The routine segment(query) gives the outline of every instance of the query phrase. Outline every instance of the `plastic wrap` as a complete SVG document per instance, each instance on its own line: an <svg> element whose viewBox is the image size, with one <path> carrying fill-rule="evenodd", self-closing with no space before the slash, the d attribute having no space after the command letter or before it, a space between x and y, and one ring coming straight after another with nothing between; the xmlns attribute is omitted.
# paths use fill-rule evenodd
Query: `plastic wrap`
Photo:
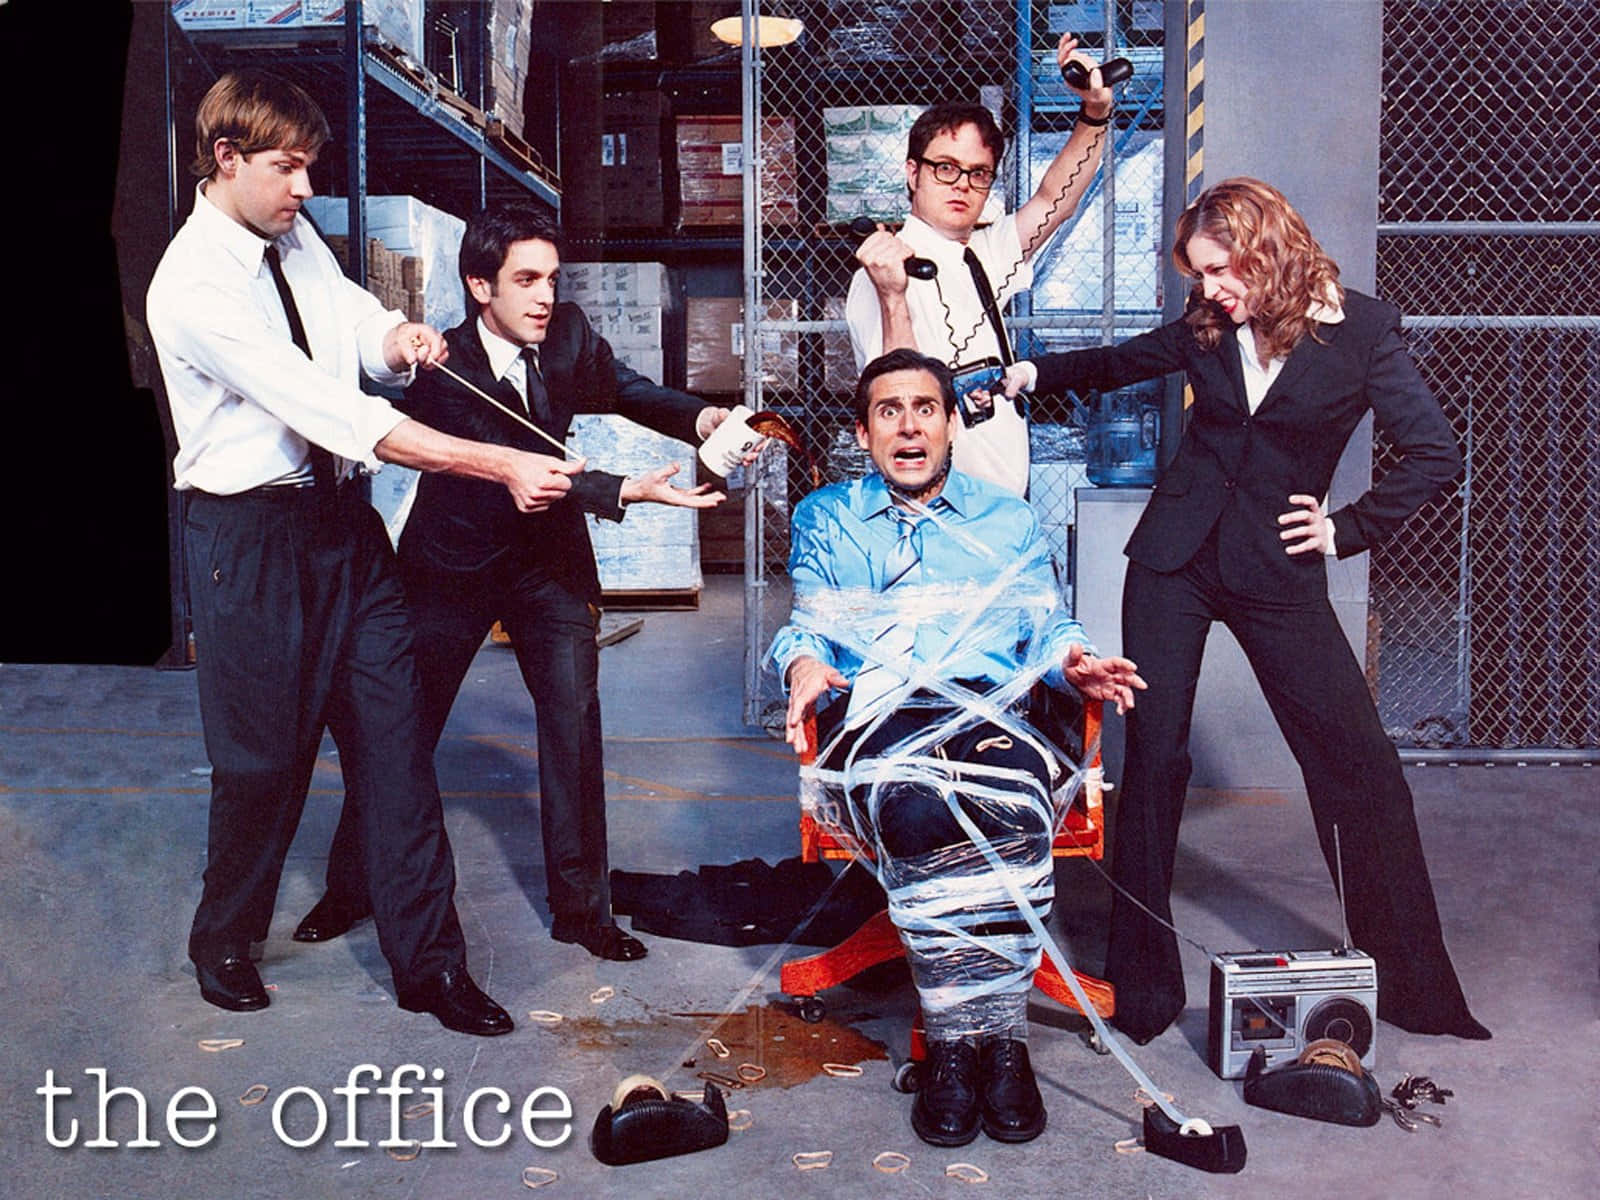
<svg viewBox="0 0 1600 1200"><path fill-rule="evenodd" d="M1042 632L1060 613L1058 592L1024 575L1026 562L1003 563L989 583L898 584L885 593L864 589L806 590L797 596L791 624L817 634L859 661L847 715L801 774L801 807L875 871L888 894L891 918L904 940L930 1038L1025 1036L1027 995L1041 956L1041 942L1017 908L1020 896L1043 923L1054 899L1051 842L1058 811L1064 812L1083 780L1083 766L1027 720L1023 710L1032 685L1058 664ZM931 803L948 809L952 835L945 843L905 852L885 830L897 824L897 806ZM981 677L985 655L1002 646L1023 650L1023 666L998 687L976 691L957 681ZM1006 765L970 761L974 753L998 748L1010 756ZM968 825L982 831L982 846L960 831ZM965 761L949 751L960 742Z"/></svg>

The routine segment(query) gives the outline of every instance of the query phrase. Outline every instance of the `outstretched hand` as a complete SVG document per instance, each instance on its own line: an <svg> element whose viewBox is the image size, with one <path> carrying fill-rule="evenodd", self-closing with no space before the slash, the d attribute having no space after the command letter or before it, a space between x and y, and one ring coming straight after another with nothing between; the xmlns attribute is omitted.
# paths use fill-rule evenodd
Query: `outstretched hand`
<svg viewBox="0 0 1600 1200"><path fill-rule="evenodd" d="M671 485L670 480L680 469L675 463L656 468L642 475L628 478L622 483L620 498L624 504L651 502L680 507L703 509L715 507L727 498L722 492L711 492L712 485L707 482L689 490Z"/></svg>
<svg viewBox="0 0 1600 1200"><path fill-rule="evenodd" d="M1069 643L1063 665L1063 677L1089 699L1114 702L1119 715L1135 706L1134 690L1147 690L1147 684L1137 673L1136 664L1126 658L1116 657L1101 658L1085 652L1080 643Z"/></svg>
<svg viewBox="0 0 1600 1200"><path fill-rule="evenodd" d="M830 689L848 689L851 682L835 668L810 655L801 655L792 660L787 672L789 699L785 724L786 740L801 757L817 749L808 745L805 730L806 721L812 715L816 702Z"/></svg>

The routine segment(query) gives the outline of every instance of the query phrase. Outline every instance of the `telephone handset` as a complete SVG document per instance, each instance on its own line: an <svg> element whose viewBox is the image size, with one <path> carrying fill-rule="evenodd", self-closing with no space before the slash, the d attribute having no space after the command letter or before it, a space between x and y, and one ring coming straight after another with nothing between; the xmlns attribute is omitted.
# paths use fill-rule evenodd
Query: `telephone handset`
<svg viewBox="0 0 1600 1200"><path fill-rule="evenodd" d="M1102 84L1107 87L1111 87L1132 77L1134 70L1133 64L1126 57L1116 57L1100 65ZM1072 87L1081 89L1090 86L1090 71L1078 60L1069 60L1062 69L1063 78Z"/></svg>
<svg viewBox="0 0 1600 1200"><path fill-rule="evenodd" d="M933 280L937 274L937 265L931 260L916 256L908 256L904 261L904 269L909 277L920 280ZM855 236L866 238L876 231L877 225L871 218L860 216L851 220L850 229Z"/></svg>

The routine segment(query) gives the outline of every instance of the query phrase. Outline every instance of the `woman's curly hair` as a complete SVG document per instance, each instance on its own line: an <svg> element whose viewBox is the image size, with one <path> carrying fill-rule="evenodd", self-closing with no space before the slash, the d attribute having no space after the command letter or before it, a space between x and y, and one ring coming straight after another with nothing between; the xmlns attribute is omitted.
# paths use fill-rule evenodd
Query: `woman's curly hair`
<svg viewBox="0 0 1600 1200"><path fill-rule="evenodd" d="M1304 336L1316 336L1316 322L1306 314L1313 304L1341 307L1344 296L1337 265L1321 248L1301 216L1277 189L1251 177L1234 177L1208 188L1179 216L1172 258L1179 271L1191 277L1196 274L1185 253L1191 238L1201 234L1228 250L1232 270L1246 286L1253 337L1263 362L1288 355ZM1202 347L1213 350L1233 323L1220 306L1204 300L1198 283L1192 293L1186 319Z"/></svg>

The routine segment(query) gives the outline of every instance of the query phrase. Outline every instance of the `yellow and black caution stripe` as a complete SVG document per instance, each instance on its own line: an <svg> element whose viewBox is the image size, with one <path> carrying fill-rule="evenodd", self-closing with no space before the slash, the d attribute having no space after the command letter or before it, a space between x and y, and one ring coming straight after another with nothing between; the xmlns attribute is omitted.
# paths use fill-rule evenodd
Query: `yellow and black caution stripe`
<svg viewBox="0 0 1600 1200"><path fill-rule="evenodd" d="M1186 27L1186 67L1185 90L1186 97L1185 158L1185 206L1193 204L1203 190L1204 108L1204 35L1205 31L1204 0L1188 0ZM1183 404L1186 411L1193 405L1192 387L1185 382Z"/></svg>
<svg viewBox="0 0 1600 1200"><path fill-rule="evenodd" d="M1204 62L1204 0L1188 0L1186 35L1186 102L1185 205L1193 203L1203 188Z"/></svg>

